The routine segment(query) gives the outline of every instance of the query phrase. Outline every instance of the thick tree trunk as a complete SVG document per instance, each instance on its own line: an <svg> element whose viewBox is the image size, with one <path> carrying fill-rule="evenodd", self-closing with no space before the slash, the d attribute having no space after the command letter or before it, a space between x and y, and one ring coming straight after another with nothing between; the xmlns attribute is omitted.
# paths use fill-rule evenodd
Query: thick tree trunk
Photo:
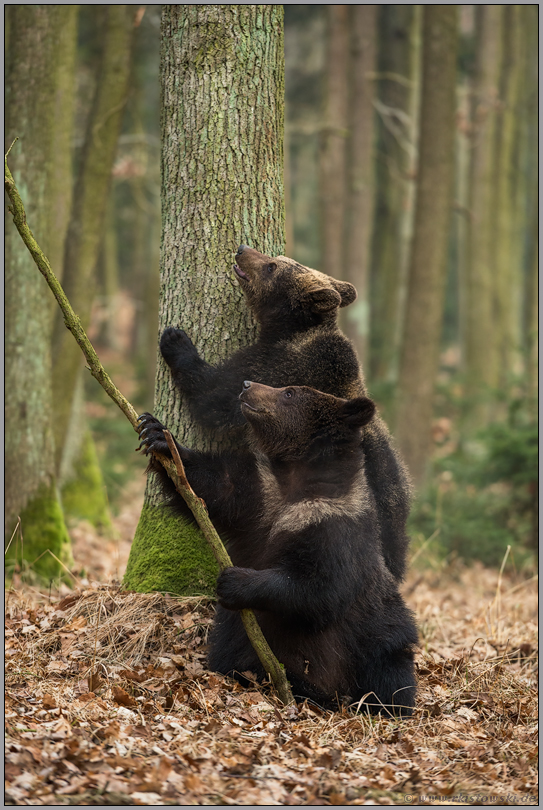
<svg viewBox="0 0 543 810"><path fill-rule="evenodd" d="M440 345L454 163L457 14L457 6L429 5L423 7L423 51L418 183L413 242L409 270L406 315L399 380L397 433L399 444L415 482L422 482L430 447L434 384L437 371Z"/></svg>
<svg viewBox="0 0 543 810"><path fill-rule="evenodd" d="M231 269L236 246L243 242L271 255L281 254L284 244L283 167L284 66L283 61L282 5L163 5L161 71L162 95L162 234L159 332L169 325L184 327L207 362L215 363L255 338L255 328ZM172 518L160 503L160 497L151 479L125 574L125 586L142 591L159 590L182 594L213 592L218 567L197 528ZM217 437L205 433L193 422L171 380L169 369L159 358L155 394L156 414L182 443L198 449L220 449Z"/></svg>
<svg viewBox="0 0 543 810"><path fill-rule="evenodd" d="M112 169L129 83L133 34L134 7L125 5L109 5L106 10L106 22L100 72L88 126L76 183L64 257L63 287L85 330L88 326L95 287L95 271L103 236L103 226ZM60 468L76 387L76 380L83 366L80 350L65 327L61 315L57 312L53 337L53 385L55 413L56 466Z"/></svg>
<svg viewBox="0 0 543 810"><path fill-rule="evenodd" d="M47 577L58 576L62 568L47 549L60 560L70 560L70 545L58 496L55 469L55 452L52 425L51 346L52 309L45 281L38 277L33 262L8 215L5 244L6 346L5 460L6 533L10 536L19 515L21 520L24 559L31 563L43 554L34 567L37 573ZM14 5L8 7L10 38L6 69L6 134L8 146L16 135L20 139L9 156L13 174L25 198L28 216L35 234L51 258L59 262L62 254L70 196L71 148L71 123L76 32L77 5ZM8 558L16 549L13 541Z"/></svg>
<svg viewBox="0 0 543 810"><path fill-rule="evenodd" d="M369 323L369 286L370 254L373 223L374 165L373 161L374 111L373 107L377 6L371 4L350 6L351 52L350 70L351 88L349 104L349 151L348 174L349 182L347 219L346 259L341 277L354 284L359 295L355 304L347 309L342 320L342 326L355 345L362 363L366 364L368 351Z"/></svg>
<svg viewBox="0 0 543 810"><path fill-rule="evenodd" d="M468 255L466 266L464 303L466 308L464 314L463 358L466 381L466 395L469 406L465 424L472 429L484 425L490 417L490 399L497 386L499 378L499 357L497 349L495 318L495 274L496 248L495 206L497 190L497 121L499 113L498 101L502 42L501 27L502 8L497 5L476 6L477 61L472 116L472 137L468 243Z"/></svg>
<svg viewBox="0 0 543 810"><path fill-rule="evenodd" d="M399 342L401 337L402 293L404 288L408 253L412 232L418 117L420 28L416 6L395 4L380 6L378 22L378 52L375 103L377 107L376 186L373 236L371 260L371 308L369 377L372 383L393 382L397 375Z"/></svg>
<svg viewBox="0 0 543 810"><path fill-rule="evenodd" d="M344 251L345 227L344 223L346 182L345 170L346 148L348 129L347 115L348 93L347 68L349 49L348 26L348 5L328 5L328 38L325 75L326 86L323 128L321 133L320 162L321 234L322 243L321 264L320 270L337 278L343 278L345 250Z"/></svg>

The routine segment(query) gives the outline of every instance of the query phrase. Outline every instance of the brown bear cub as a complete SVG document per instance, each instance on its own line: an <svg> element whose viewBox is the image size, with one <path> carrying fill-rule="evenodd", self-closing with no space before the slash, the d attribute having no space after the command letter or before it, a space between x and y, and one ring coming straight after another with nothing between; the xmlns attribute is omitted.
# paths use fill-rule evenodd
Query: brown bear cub
<svg viewBox="0 0 543 810"><path fill-rule="evenodd" d="M207 505L211 519L227 542L234 566L220 573L217 586L219 605L210 637L209 668L232 676L250 670L262 679L266 675L247 637L238 612L247 607L255 610L258 621L276 657L284 664L295 695L334 709L343 704L362 704L371 712L383 711L405 716L411 714L415 696L413 649L418 637L413 618L402 599L396 581L384 563L375 500L367 482L365 449L360 435L374 417L374 403L366 397L343 399L305 387L274 388L246 381L239 397L241 412L252 430L254 451L203 453L178 446L190 484ZM144 452L170 455L161 424L150 413L140 416L140 435ZM187 506L160 465L153 465L176 512L190 517Z"/></svg>
<svg viewBox="0 0 543 810"><path fill-rule="evenodd" d="M238 396L244 379L249 379L272 386L305 385L338 397L349 398L367 395L358 360L351 342L339 329L337 322L338 310L356 300L356 290L350 283L339 281L282 256L271 258L243 245L238 248L234 269L248 303L259 325L259 335L254 344L240 350L214 368L203 360L184 331L171 327L165 329L160 342L161 353L172 372L174 382L184 396L195 421L214 431L244 430L245 423ZM387 428L376 414L365 429L363 440L367 481L375 499L385 563L398 581L405 573L407 546L406 522L409 510L410 490L408 479L402 463L392 447ZM243 443L243 435L237 441Z"/></svg>

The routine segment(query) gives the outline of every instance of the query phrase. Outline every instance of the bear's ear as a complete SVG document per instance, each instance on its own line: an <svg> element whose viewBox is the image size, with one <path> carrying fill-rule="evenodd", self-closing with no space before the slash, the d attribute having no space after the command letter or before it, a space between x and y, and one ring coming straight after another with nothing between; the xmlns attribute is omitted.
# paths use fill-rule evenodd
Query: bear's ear
<svg viewBox="0 0 543 810"><path fill-rule="evenodd" d="M325 286L318 284L313 284L304 292L304 301L314 313L321 314L341 307L341 298L339 293L331 286Z"/></svg>
<svg viewBox="0 0 543 810"><path fill-rule="evenodd" d="M340 417L347 424L353 427L361 427L365 425L371 420L375 413L375 403L370 399L366 397L358 397L345 402L340 411Z"/></svg>
<svg viewBox="0 0 543 810"><path fill-rule="evenodd" d="M357 297L357 290L351 283L334 279L332 279L332 284L339 294L341 298L340 308L347 306L355 301Z"/></svg>

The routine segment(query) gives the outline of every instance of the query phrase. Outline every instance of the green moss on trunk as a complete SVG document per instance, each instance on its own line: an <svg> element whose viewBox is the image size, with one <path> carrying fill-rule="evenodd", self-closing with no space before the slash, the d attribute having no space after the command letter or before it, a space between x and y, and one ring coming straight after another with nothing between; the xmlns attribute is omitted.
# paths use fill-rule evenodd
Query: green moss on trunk
<svg viewBox="0 0 543 810"><path fill-rule="evenodd" d="M165 506L151 506L146 504L143 508L131 550L131 565L127 571L123 583L124 587L142 592L160 591L181 595L213 594L218 573L218 566L207 543L196 526L171 515Z"/></svg>
<svg viewBox="0 0 543 810"><path fill-rule="evenodd" d="M106 492L93 439L88 430L85 434L79 456L74 466L74 478L67 483L62 489L62 500L66 516L87 520L100 531L111 531L112 525Z"/></svg>
<svg viewBox="0 0 543 810"><path fill-rule="evenodd" d="M68 567L73 563L70 541L64 522L63 514L56 486L53 484L40 487L35 496L27 505L21 514L21 529L13 539L6 555L6 575L8 579L15 565L22 566L23 560L40 579L48 582L61 576L66 576L66 571L61 563Z"/></svg>

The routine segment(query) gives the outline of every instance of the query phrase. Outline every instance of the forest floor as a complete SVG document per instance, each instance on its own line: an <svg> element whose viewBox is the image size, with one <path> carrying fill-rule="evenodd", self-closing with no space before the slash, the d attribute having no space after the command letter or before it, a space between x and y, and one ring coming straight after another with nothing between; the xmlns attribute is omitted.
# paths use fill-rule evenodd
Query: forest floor
<svg viewBox="0 0 543 810"><path fill-rule="evenodd" d="M205 644L214 609L211 600L123 592L119 586L142 501L144 478L130 484L121 514L115 519L119 539L107 542L83 524L72 529L77 570L85 569L85 576L46 594L15 578L6 595L6 805L244 805L248 806L453 805L537 805L537 580L458 563L444 570L412 570L403 592L417 616L422 643L417 658L419 689L415 714L410 720L374 719L345 710L331 714L307 703L284 708L266 685L247 689L205 668Z"/></svg>

